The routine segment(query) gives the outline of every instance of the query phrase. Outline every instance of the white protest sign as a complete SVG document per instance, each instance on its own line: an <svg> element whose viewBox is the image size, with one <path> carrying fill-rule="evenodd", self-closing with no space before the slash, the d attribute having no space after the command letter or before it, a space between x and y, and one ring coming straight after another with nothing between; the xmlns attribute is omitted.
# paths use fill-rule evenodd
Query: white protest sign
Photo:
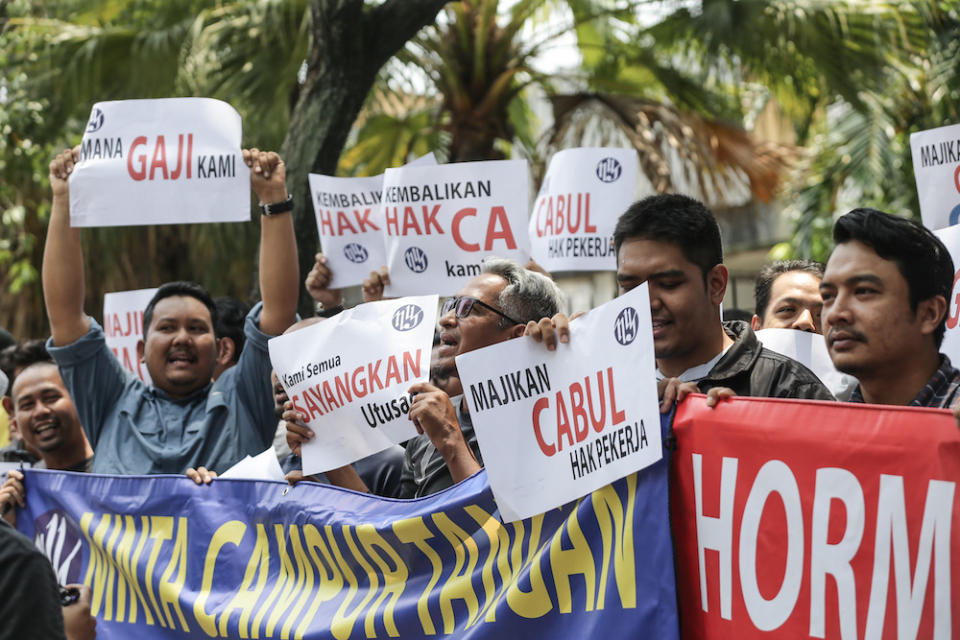
<svg viewBox="0 0 960 640"><path fill-rule="evenodd" d="M612 271L617 268L612 237L617 220L633 201L638 153L633 149L603 148L575 148L563 150L553 155L532 212L529 223L532 259L549 271Z"/></svg>
<svg viewBox="0 0 960 640"><path fill-rule="evenodd" d="M935 231L935 233L945 245L949 252L953 261L956 272L952 291L947 301L946 331L939 351L949 357L953 366L957 367L960 362L960 285L960 244L960 226L952 226Z"/></svg>
<svg viewBox="0 0 960 640"><path fill-rule="evenodd" d="M309 417L307 424L317 435L302 446L303 472L307 474L327 471L356 461L416 435L415 428L407 416L411 399L407 391L414 383L428 381L438 295L380 301L360 305L319 323L270 340L268 344L273 367L296 410Z"/></svg>
<svg viewBox="0 0 960 640"><path fill-rule="evenodd" d="M492 255L516 260L523 264L529 259L529 242L527 234L528 172L526 161L491 161L448 164L432 167L406 167L386 170L383 189L387 261L391 281L383 293L387 296L416 295L430 293L453 294L480 272L482 258Z"/></svg>
<svg viewBox="0 0 960 640"><path fill-rule="evenodd" d="M957 224L960 220L960 124L956 124L911 134L910 141L915 177L917 185L922 220L925 226L934 230Z"/></svg>
<svg viewBox="0 0 960 640"><path fill-rule="evenodd" d="M285 477L276 455L275 448L271 447L256 456L246 456L223 473L218 477L225 478L272 481L284 481Z"/></svg>
<svg viewBox="0 0 960 640"><path fill-rule="evenodd" d="M551 352L531 339L519 338L457 356L457 367L492 490L504 521L514 521L536 515L587 494L659 460L662 455L659 411L648 290L646 284L593 310L570 324L570 341Z"/></svg>
<svg viewBox="0 0 960 640"><path fill-rule="evenodd" d="M310 173L308 177L322 250L328 261L333 275L328 288L336 289L359 284L374 270L386 264L383 211L381 205L383 175L368 177L336 177ZM431 166L437 164L434 155L430 153L411 162L408 166Z"/></svg>
<svg viewBox="0 0 960 640"><path fill-rule="evenodd" d="M78 164L70 177L71 226L84 227L243 221L250 218L250 177L241 155L241 118L228 103L206 98L170 98L166 99L99 102L94 105L81 145Z"/></svg>
<svg viewBox="0 0 960 640"><path fill-rule="evenodd" d="M126 369L149 385L151 380L145 364L137 356L137 343L143 336L143 316L147 305L158 289L152 288L137 290L108 293L104 294L103 313L103 326L107 345Z"/></svg>
<svg viewBox="0 0 960 640"><path fill-rule="evenodd" d="M757 330L756 336L765 348L798 361L812 371L838 400L846 401L858 383L856 378L836 370L830 357L823 335L793 329L775 328Z"/></svg>

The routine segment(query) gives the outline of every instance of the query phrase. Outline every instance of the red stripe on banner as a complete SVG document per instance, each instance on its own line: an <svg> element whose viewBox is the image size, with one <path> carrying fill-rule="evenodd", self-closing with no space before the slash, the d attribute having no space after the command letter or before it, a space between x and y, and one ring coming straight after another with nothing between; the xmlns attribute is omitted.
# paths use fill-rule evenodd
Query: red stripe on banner
<svg viewBox="0 0 960 640"><path fill-rule="evenodd" d="M671 507L676 554L682 638L836 638L844 640L867 638L960 638L960 498L956 489L960 473L960 433L950 411L806 401L738 398L708 410L701 395L689 397L678 409L674 424L677 446L673 459Z"/></svg>

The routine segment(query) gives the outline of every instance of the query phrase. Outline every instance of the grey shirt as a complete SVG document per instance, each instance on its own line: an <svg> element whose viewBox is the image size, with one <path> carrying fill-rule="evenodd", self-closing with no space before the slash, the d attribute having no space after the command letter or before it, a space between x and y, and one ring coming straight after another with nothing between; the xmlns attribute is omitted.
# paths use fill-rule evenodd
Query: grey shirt
<svg viewBox="0 0 960 640"><path fill-rule="evenodd" d="M247 315L244 330L246 342L237 364L222 374L215 383L211 383L184 399L175 399L127 372L107 346L102 326L91 318L91 330L70 345L55 347L49 339L46 347L58 363L62 378L73 399L82 425L95 452L93 472L108 474L181 474L189 467L205 466L221 473L248 454L257 455L270 445L276 425L270 379L271 366L267 346L268 336L260 331L258 325L262 304L258 304Z"/></svg>

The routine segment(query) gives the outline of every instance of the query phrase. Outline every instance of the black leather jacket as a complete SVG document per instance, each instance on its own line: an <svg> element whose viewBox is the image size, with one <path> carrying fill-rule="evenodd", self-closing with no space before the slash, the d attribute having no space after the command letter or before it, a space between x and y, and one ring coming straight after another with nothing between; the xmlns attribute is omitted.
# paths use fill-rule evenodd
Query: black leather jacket
<svg viewBox="0 0 960 640"><path fill-rule="evenodd" d="M836 399L811 371L797 361L764 348L748 324L741 321L723 322L724 329L735 342L705 377L697 383L700 390L705 393L713 387L729 387L739 396L828 400Z"/></svg>

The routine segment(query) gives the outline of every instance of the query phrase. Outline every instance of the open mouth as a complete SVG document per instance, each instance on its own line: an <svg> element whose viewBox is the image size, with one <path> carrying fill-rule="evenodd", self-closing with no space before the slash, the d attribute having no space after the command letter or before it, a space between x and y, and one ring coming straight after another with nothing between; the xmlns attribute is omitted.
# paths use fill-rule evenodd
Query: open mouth
<svg viewBox="0 0 960 640"><path fill-rule="evenodd" d="M59 427L59 424L57 420L49 420L39 423L35 423L33 426L33 432L40 440L51 436L56 432Z"/></svg>
<svg viewBox="0 0 960 640"><path fill-rule="evenodd" d="M664 319L653 318L652 321L653 336L655 339L662 336L666 331L668 327L673 323L668 320Z"/></svg>
<svg viewBox="0 0 960 640"><path fill-rule="evenodd" d="M197 360L196 356L188 353L179 352L168 355L167 362L169 364L184 366L194 364Z"/></svg>
<svg viewBox="0 0 960 640"><path fill-rule="evenodd" d="M438 355L443 356L448 356L455 351L458 341L452 334L445 332L440 333L440 345L438 349Z"/></svg>

